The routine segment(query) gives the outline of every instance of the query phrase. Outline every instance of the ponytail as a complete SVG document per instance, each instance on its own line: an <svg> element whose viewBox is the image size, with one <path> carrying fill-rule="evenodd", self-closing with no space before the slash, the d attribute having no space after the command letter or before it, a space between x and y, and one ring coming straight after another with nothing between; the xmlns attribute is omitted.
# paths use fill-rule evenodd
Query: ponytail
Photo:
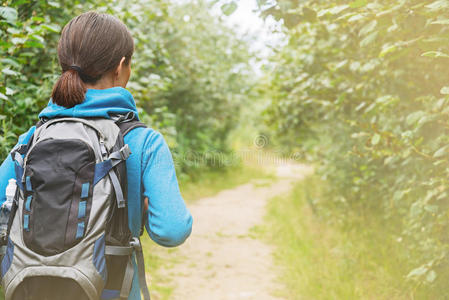
<svg viewBox="0 0 449 300"><path fill-rule="evenodd" d="M54 86L52 93L52 102L58 105L63 107L70 108L78 104L80 104L84 101L86 90L86 88L82 80L78 71L71 68L62 73L62 74Z"/></svg>

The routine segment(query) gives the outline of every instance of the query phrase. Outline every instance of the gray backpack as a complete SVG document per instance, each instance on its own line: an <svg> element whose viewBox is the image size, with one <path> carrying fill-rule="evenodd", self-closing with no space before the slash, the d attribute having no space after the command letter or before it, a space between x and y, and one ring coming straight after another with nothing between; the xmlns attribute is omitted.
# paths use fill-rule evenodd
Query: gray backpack
<svg viewBox="0 0 449 300"><path fill-rule="evenodd" d="M133 113L112 119L94 118L90 119L70 118L57 118L39 122L36 130L28 145L20 145L11 152L14 162L18 187L9 222L6 252L1 264L2 285L7 300L61 300L128 299L134 274L138 272L140 285L145 300L150 299L145 279L142 249L138 238L133 238L128 226L126 158L131 154L128 145L124 144L124 137L132 128L145 126L135 121ZM134 269L132 259L135 255L138 268Z"/></svg>

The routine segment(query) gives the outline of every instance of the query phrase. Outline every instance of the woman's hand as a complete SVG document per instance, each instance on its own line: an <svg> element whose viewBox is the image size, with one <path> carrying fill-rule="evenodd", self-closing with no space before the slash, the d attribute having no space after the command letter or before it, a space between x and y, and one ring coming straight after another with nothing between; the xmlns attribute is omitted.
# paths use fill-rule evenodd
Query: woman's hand
<svg viewBox="0 0 449 300"><path fill-rule="evenodd" d="M144 211L147 212L149 207L149 201L148 197L145 197L144 202Z"/></svg>

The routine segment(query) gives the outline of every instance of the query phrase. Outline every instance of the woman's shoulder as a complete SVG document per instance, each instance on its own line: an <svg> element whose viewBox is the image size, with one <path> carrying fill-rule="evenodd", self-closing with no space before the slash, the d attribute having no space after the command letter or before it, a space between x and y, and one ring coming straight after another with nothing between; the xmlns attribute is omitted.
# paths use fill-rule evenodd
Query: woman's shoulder
<svg viewBox="0 0 449 300"><path fill-rule="evenodd" d="M168 151L168 146L165 140L163 135L158 131L150 127L138 127L129 132L125 137L125 141L130 147L132 152L133 149L139 152L144 152L148 154L155 153L153 152L158 152L163 149L167 149Z"/></svg>
<svg viewBox="0 0 449 300"><path fill-rule="evenodd" d="M129 140L131 142L137 142L147 144L149 143L153 143L162 139L163 140L164 139L162 134L158 131L150 127L139 127L132 129L125 137L125 139Z"/></svg>
<svg viewBox="0 0 449 300"><path fill-rule="evenodd" d="M18 139L18 144L27 144L30 139L33 135L36 129L35 125L34 127L33 125L28 131L20 135Z"/></svg>

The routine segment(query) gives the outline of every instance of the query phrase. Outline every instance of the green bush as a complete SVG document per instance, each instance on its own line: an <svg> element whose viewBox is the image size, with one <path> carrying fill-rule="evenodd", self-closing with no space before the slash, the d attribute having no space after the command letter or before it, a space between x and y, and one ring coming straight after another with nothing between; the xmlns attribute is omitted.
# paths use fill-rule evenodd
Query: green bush
<svg viewBox="0 0 449 300"><path fill-rule="evenodd" d="M274 68L271 77L272 104L267 112L267 120L278 135L292 147L310 144L309 140L315 140L315 160L320 164L319 173L329 184L329 196L316 205L326 213L343 223L353 216L377 216L385 219L385 233L398 240L408 258L408 270L402 275L416 285L411 295L419 296L422 291L430 289L445 298L449 295L446 285L449 275L448 253L449 207L448 123L449 105L447 82L449 73L449 0L427 1L418 0L406 1L310 1L279 0L273 7L268 1L259 1L265 14L284 20L289 43L272 58Z"/></svg>

